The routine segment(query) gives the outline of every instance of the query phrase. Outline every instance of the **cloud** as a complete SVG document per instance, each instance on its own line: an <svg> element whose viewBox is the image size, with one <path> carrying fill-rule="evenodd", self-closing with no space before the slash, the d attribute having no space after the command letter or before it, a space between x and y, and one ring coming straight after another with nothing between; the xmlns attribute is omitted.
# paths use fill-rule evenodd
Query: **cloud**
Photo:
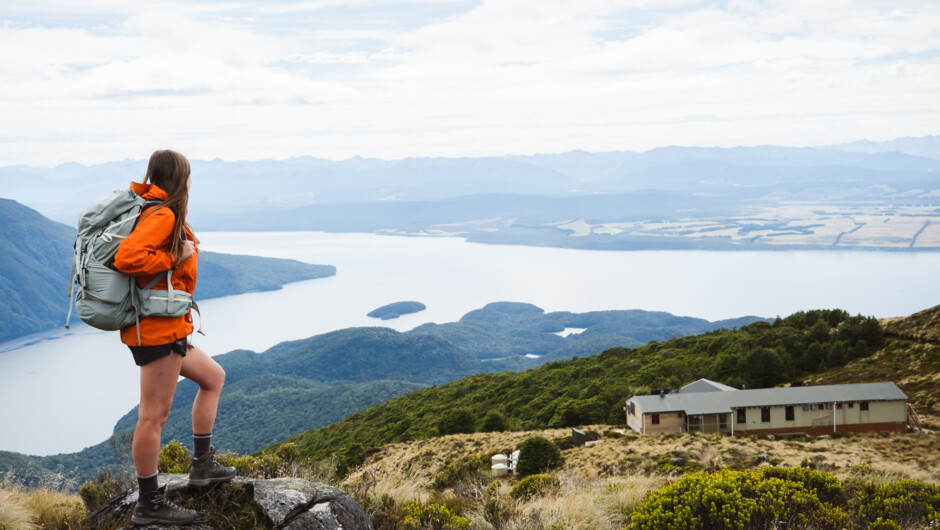
<svg viewBox="0 0 940 530"><path fill-rule="evenodd" d="M930 2L804 1L800 2L731 0L724 5L687 1L443 1L179 2L86 2L79 12L67 1L18 3L0 20L0 47L14 52L0 55L0 138L0 165L23 162L48 165L70 160L87 162L143 156L156 144L190 148L196 158L274 158L305 154L335 158L350 156L468 155L568 150L645 149L662 145L812 144L937 133L940 36L940 6Z"/></svg>

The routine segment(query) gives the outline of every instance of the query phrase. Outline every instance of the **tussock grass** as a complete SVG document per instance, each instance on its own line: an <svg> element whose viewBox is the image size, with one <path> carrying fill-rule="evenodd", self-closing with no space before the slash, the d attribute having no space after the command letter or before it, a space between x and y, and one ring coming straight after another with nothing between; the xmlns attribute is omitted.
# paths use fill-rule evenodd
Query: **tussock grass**
<svg viewBox="0 0 940 530"><path fill-rule="evenodd" d="M9 530L21 530L30 529L35 527L30 521L30 512L23 502L18 492L5 488L0 489L0 529Z"/></svg>
<svg viewBox="0 0 940 530"><path fill-rule="evenodd" d="M76 495L45 489L24 489L16 487L4 486L0 491L0 529L8 530L53 529L77 528L78 524L87 514L81 499Z"/></svg>
<svg viewBox="0 0 940 530"><path fill-rule="evenodd" d="M0 477L0 530L40 529L64 529L77 528L79 522L87 516L87 511L79 495L66 492L72 484L59 475L51 474L44 477L37 486L28 488L18 481L11 471Z"/></svg>
<svg viewBox="0 0 940 530"><path fill-rule="evenodd" d="M854 434L815 438L779 438L676 434L641 436L605 437L601 443L588 447L570 447L561 451L565 461L561 467L547 472L560 482L559 492L528 499L512 499L508 493L520 478L492 479L488 466L462 482L441 492L433 488L434 479L448 464L470 456L482 457L487 464L493 454L513 451L529 436L538 435L561 442L570 438L570 429L553 429L541 431L461 434L382 447L339 485L348 491L366 488L373 498L390 497L398 506L410 503L447 505L469 519L471 530L569 529L618 529L626 527L634 510L642 504L647 494L679 479L683 473L696 470L751 469L775 465L795 467L804 464L836 476L850 490L865 482L886 484L910 478L940 485L940 457L937 434ZM604 433L610 426L588 426L581 429ZM671 463L684 462L680 467Z"/></svg>

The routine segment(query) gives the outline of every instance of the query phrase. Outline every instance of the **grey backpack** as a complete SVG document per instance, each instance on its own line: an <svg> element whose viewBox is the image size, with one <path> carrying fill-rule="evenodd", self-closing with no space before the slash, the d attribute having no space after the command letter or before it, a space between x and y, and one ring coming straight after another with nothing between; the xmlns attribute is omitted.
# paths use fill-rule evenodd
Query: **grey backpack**
<svg viewBox="0 0 940 530"><path fill-rule="evenodd" d="M132 232L139 216L146 208L160 204L160 201L147 201L129 189L115 190L110 195L91 204L80 214L70 277L69 295L70 301L66 325L68 329L73 306L81 320L93 327L103 330L118 330L133 324L139 324L140 318L147 316L179 317L188 314L194 303L189 292L172 289L172 269L156 277L145 288L139 288L135 279L114 269L114 258L120 242ZM168 290L157 290L152 287L165 277ZM137 327L138 345L141 344L139 326Z"/></svg>

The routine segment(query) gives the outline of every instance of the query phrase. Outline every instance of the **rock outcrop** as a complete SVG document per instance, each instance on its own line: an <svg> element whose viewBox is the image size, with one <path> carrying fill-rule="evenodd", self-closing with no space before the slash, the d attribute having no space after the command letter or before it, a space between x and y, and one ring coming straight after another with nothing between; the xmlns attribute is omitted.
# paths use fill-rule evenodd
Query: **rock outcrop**
<svg viewBox="0 0 940 530"><path fill-rule="evenodd" d="M83 521L81 528L96 529L129 528L177 528L188 530L215 530L235 528L261 528L299 530L356 530L373 528L366 514L350 496L338 488L297 478L282 478L262 480L237 477L230 483L200 488L188 486L188 475L168 474L160 476L160 483L167 483L168 497L178 505L198 511L199 516L193 524L181 527L151 526L138 527L131 525L130 518L138 496L136 488L114 498Z"/></svg>

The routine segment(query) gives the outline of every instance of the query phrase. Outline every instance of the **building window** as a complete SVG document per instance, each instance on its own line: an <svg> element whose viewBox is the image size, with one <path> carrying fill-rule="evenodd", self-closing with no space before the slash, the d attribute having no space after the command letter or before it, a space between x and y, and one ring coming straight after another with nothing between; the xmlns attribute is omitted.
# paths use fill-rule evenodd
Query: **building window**
<svg viewBox="0 0 940 530"><path fill-rule="evenodd" d="M744 409L738 409L737 412L737 423L746 423L746 410Z"/></svg>
<svg viewBox="0 0 940 530"><path fill-rule="evenodd" d="M860 411L868 411L869 409L869 403L866 401L862 401L859 403L860 407L859 406Z"/></svg>
<svg viewBox="0 0 940 530"><path fill-rule="evenodd" d="M655 425L660 423L660 419L659 414L652 414L651 419L651 423Z"/></svg>
<svg viewBox="0 0 940 530"><path fill-rule="evenodd" d="M854 402L849 402L848 405L849 408L854 408Z"/></svg>
<svg viewBox="0 0 940 530"><path fill-rule="evenodd" d="M635 403L631 401L629 404L629 409L630 415L635 415Z"/></svg>
<svg viewBox="0 0 940 530"><path fill-rule="evenodd" d="M785 417L786 421L793 421L794 419L794 407L792 406L789 406L785 407Z"/></svg>
<svg viewBox="0 0 940 530"><path fill-rule="evenodd" d="M761 421L764 422L770 422L770 408L768 407L762 407L761 410Z"/></svg>

